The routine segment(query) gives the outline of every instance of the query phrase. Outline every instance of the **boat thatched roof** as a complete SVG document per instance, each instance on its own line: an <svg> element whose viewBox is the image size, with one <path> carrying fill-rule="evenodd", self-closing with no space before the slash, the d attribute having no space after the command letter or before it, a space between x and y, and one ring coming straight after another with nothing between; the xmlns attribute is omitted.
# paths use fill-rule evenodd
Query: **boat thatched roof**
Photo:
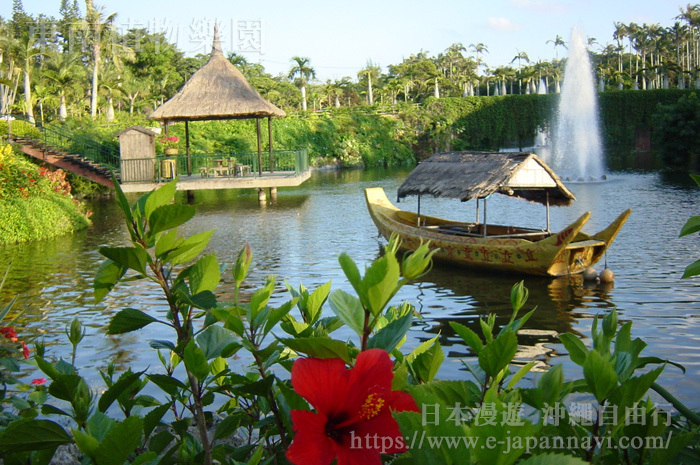
<svg viewBox="0 0 700 465"><path fill-rule="evenodd" d="M211 55L209 61L190 78L180 91L149 115L149 119L169 121L236 119L267 117L282 117L286 116L285 112L263 98L259 94L248 82L242 74L224 55L218 36L218 32L215 28L215 36Z"/></svg>
<svg viewBox="0 0 700 465"><path fill-rule="evenodd" d="M412 195L428 195L438 197L456 198L465 201L475 198L484 198L494 193L524 198L530 201L554 205L569 205L576 197L565 187L557 175L535 154L523 152L452 152L436 154L421 163L411 172L398 191L399 199Z"/></svg>

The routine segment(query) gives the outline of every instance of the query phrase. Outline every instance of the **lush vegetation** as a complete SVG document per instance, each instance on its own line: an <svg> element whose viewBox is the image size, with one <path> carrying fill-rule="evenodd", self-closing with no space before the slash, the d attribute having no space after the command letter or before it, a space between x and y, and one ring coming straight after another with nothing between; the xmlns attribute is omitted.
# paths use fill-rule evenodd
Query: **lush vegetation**
<svg viewBox="0 0 700 465"><path fill-rule="evenodd" d="M503 146L528 145L537 128L549 128L566 59L533 63L523 51L505 66L487 65L488 45L479 42L465 46L457 42L435 57L423 51L387 67L387 73L371 62L357 76L320 84L309 57L292 56L288 75L271 76L261 64L249 63L242 56L230 53L229 58L260 93L292 116L275 122L275 149L307 148L317 164L376 165L409 162L440 149L496 149ZM27 15L20 0L14 0L12 17L0 21L0 113L24 113L28 119L46 123L62 121L71 129L116 147L115 133L128 124L151 125L144 117L170 97L208 60L206 55L187 57L162 35L135 28L120 34L115 27L116 13L111 14L87 0L83 12L77 0L60 0L60 18ZM671 27L616 23L611 44L588 43L596 73L607 91L601 93L601 116L606 144L632 145L639 130L649 128L658 103L675 104L685 90L699 83L700 5L685 5ZM192 124L193 151L203 153L254 150L256 143L252 123L235 121ZM550 41L556 52L567 45L560 36ZM551 95L533 95L542 81ZM184 129L176 126L172 129L183 141Z"/></svg>
<svg viewBox="0 0 700 465"><path fill-rule="evenodd" d="M90 212L85 211L84 206L71 196L71 186L66 179L66 172L61 170L53 171L44 167L40 167L28 161L22 156L13 152L12 147L4 143L0 148L0 243L11 243L45 239L59 235L69 233L88 226Z"/></svg>
<svg viewBox="0 0 700 465"><path fill-rule="evenodd" d="M161 366L137 372L108 366L100 373L106 389L99 395L72 360L53 360L41 344L34 346L34 360L43 374L28 385L19 384L11 374L30 353L12 326L1 327L3 391L0 420L0 453L5 463L47 463L61 444L75 443L85 464L255 464L272 462L311 465L376 463L429 464L497 463L506 464L661 463L694 457L700 418L654 382L664 369L684 369L666 360L641 355L646 343L632 336L632 322L619 323L615 311L594 320L589 348L573 333L559 336L573 363L581 368L581 378L565 381L561 365L526 381L536 363L514 366L519 330L537 309L518 316L527 303L527 291L520 282L511 292L512 316L507 324L498 328L494 315L480 321L476 331L457 323L450 323L474 356L474 362L465 364L474 381L435 379L445 354L435 336L406 354L401 347L416 315L411 304L391 302L403 284L429 271L432 253L427 244L399 259L397 239L391 240L380 257L361 272L347 253L338 258L354 293L331 289L330 282L313 290L286 284L291 298L275 308L270 301L278 279L271 275L258 290L245 283L253 257L250 246L243 247L232 270L233 302L220 302L216 295L223 271L214 254L202 256L212 231L182 238L176 230L196 214L192 205L173 203L176 180L130 204L118 188L116 199L125 216L130 245L100 247L104 260L94 280L95 299L102 300L113 288L143 278L161 288L168 310L158 313L148 308L125 308L114 315L107 330L109 334L129 333L159 323L173 330L169 340L149 341ZM85 332L76 319L65 332L75 355ZM652 389L664 397L679 413L662 410L650 397ZM333 334L344 325L352 336L342 340ZM142 393L149 384L161 391L156 397ZM7 316L11 302L0 314Z"/></svg>
<svg viewBox="0 0 700 465"><path fill-rule="evenodd" d="M87 0L83 12L77 0L60 0L60 17L31 16L24 11L21 0L13 0L12 18L0 19L0 113L21 112L31 119L48 120L87 115L113 120L119 110L133 114L146 114L172 96L207 59L206 55L187 57L166 39L164 34L133 28L122 34L115 28L116 15ZM411 54L400 63L388 64L386 73L376 64L370 63L356 75L322 83L318 82L311 58L300 56L291 57L288 75L271 76L261 64L249 63L242 55L230 54L229 58L263 96L289 113L364 105L395 105L399 103L423 103L429 98L535 93L542 80L551 94L558 91L566 59L532 62L525 51L521 51L507 64L487 64L488 45L455 43L434 57L425 52ZM616 23L610 43L589 42L596 74L607 90L681 88L694 87L698 79L700 35L700 5L687 4L680 12L673 25L665 27L656 24ZM559 36L549 41L557 52L566 48L566 42Z"/></svg>

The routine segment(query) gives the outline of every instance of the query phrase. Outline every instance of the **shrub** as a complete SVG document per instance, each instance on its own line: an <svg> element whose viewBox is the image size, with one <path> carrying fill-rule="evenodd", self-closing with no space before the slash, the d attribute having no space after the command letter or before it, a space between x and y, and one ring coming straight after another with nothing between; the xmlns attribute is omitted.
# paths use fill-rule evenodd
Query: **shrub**
<svg viewBox="0 0 700 465"><path fill-rule="evenodd" d="M0 146L0 243L11 243L45 239L87 227L90 223L88 219L89 213L85 212L82 204L73 199L70 185L66 179L66 173L62 170L53 171L45 167L39 167L13 152L9 145Z"/></svg>
<svg viewBox="0 0 700 465"><path fill-rule="evenodd" d="M699 166L700 147L698 145L697 136L700 132L700 101L695 93L682 96L675 104L665 105L659 104L653 117L655 137L658 143L662 158L669 169L686 169L691 166Z"/></svg>

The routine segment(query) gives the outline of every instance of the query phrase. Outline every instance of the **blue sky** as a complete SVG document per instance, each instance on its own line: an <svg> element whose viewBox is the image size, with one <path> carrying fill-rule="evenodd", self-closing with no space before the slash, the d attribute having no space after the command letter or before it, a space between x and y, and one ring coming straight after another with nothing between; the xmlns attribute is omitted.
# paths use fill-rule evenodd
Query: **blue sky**
<svg viewBox="0 0 700 465"><path fill-rule="evenodd" d="M454 43L484 43L490 52L482 57L490 67L506 65L521 51L527 53L531 61L555 58L555 49L549 41L560 35L568 42L572 27L579 25L588 37L593 37L603 44L613 42L614 21L670 25L688 1L668 0L426 0L361 0L338 2L327 0L228 0L171 0L167 1L131 0L94 0L108 13L117 13L116 26L124 30L133 27L144 27L165 32L167 36L189 55L210 51L212 25L216 21L220 26L224 51L242 53L249 61L262 63L272 75L289 72L291 56L307 56L321 81L349 76L355 79L358 71L370 61L383 67L401 62L403 58L424 50L434 57ZM33 14L42 13L58 17L59 0L23 0L25 11ZM3 0L0 4L0 16L11 16L11 0ZM559 48L559 58L567 52Z"/></svg>

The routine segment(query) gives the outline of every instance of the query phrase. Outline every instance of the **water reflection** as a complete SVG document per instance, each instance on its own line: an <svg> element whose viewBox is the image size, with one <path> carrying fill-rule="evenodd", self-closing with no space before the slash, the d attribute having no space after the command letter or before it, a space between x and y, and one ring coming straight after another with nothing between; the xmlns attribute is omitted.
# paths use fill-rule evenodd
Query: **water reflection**
<svg viewBox="0 0 700 465"><path fill-rule="evenodd" d="M538 307L519 338L520 360L536 359L545 364L562 363L569 380L581 373L560 354L565 352L554 335L565 331L589 336L592 318L617 306L621 321L634 321L633 334L650 344L644 354L672 359L688 367L687 376L668 369L661 381L692 406L698 406L697 386L700 381L700 316L696 310L700 280L680 280L684 267L700 257L700 241L695 237L677 237L681 227L690 216L699 214L700 190L687 184L683 177L652 174L615 174L605 183L570 185L578 200L571 208L552 209L552 229L558 229L568 224L586 210L594 211L586 230L591 233L605 226L627 207L634 211L605 258L617 277L614 287L607 288L582 282L579 278L524 278L531 297L522 312ZM348 252L361 269L375 259L384 244L367 212L362 192L365 187L382 186L391 198L409 170L320 171L300 187L279 189L277 201L259 205L255 190L196 192L193 200L199 212L181 231L187 235L215 229L206 253L215 253L220 262L231 264L246 241L253 246L253 269L248 285L257 289L271 272L277 274L279 285L273 297L273 306L289 299L283 281L312 289L332 279L332 288L353 292L337 261L338 253ZM105 329L113 313L129 305L159 317L167 308L157 288L146 281L117 287L103 302L95 305L90 286L102 259L97 248L127 244L128 236L121 213L112 199L92 201L93 225L86 231L38 243L0 247L0 271L11 261L14 268L0 297L0 306L19 293L16 309L25 311L18 325L24 337L47 341L51 355L67 357L70 351L62 331L78 315L88 330L76 362L99 384L99 376L93 372L116 358L120 366L141 370L158 366L147 340L173 338L168 328L153 325L147 330L119 336L106 336ZM480 273L436 266L427 276L402 288L396 300L407 300L418 307L424 319L414 324L405 351L438 334L448 356L439 375L444 378L464 378L460 359L473 357L452 331L448 321L458 321L479 333L478 318L495 312L498 326L506 323L511 316L510 289L522 277ZM489 203L489 215L527 226L540 227L546 218L541 206L495 196ZM422 200L422 207L439 217L473 219L474 206L428 198ZM223 300L231 299L231 273L227 270L218 296ZM340 339L355 337L341 329L335 336ZM185 192L178 192L177 202L188 202ZM409 200L403 208L412 209L415 203Z"/></svg>
<svg viewBox="0 0 700 465"><path fill-rule="evenodd" d="M523 278L511 275L480 273L464 270L457 272L453 269L437 266L413 285L419 290L414 300L417 309L423 317L421 339L425 340L438 334L442 345L449 348L449 357L471 357L475 355L464 349L462 341L454 332L448 322L459 322L481 335L479 319L494 313L497 327L502 327L509 323L512 313L510 295L513 285ZM600 308L613 307L608 294L609 287L603 287L595 283L584 282L581 276L552 278L528 277L523 280L529 292L527 304L520 312L520 316L536 308L533 314L523 327L519 339L521 345L527 347L543 346L548 343L554 344L558 342L557 335L566 332L578 333L575 325L582 316L580 309L590 307ZM438 302L450 302L449 306L439 305Z"/></svg>

